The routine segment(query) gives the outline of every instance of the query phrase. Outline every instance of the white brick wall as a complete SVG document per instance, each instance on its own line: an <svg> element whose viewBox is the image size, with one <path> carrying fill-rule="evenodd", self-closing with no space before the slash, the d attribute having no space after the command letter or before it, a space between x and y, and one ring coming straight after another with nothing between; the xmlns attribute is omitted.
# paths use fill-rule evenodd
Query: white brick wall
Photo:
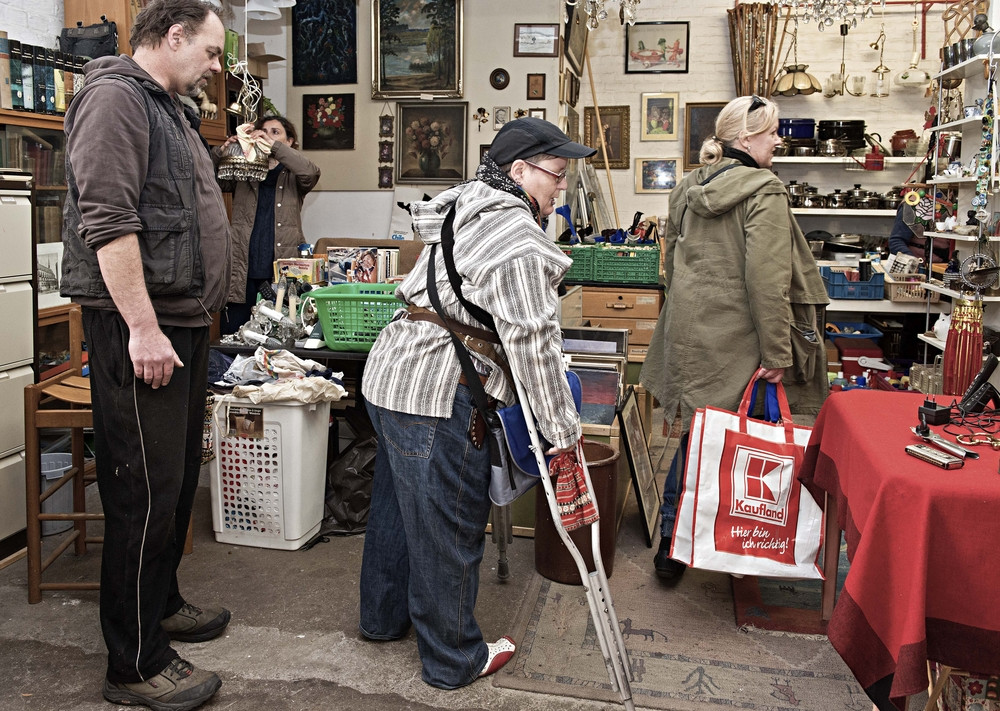
<svg viewBox="0 0 1000 711"><path fill-rule="evenodd" d="M629 105L630 111L631 158L677 158L683 164L684 106L687 102L728 101L735 96L726 10L733 8L732 0L702 0L698 3L678 3L673 0L644 0L638 7L638 22L681 21L690 22L690 50L688 74L624 74L625 29L610 18L591 34L588 50L600 105ZM843 96L828 98L817 95L775 98L783 118L843 119L864 119L869 131L878 133L887 145L893 131L910 128L920 133L924 112L932 103L921 91L892 86L889 98ZM640 142L640 96L642 92L679 92L679 142ZM840 68L842 43L837 24L821 33L813 23L799 26L798 58L821 82ZM887 6L884 14L887 39L883 61L894 73L909 66L912 52L912 6ZM637 209L648 216L666 211L669 195L635 194L633 169L611 171L620 222L627 225ZM878 38L881 19L878 14L849 32L846 45L846 72L868 74L879 64L879 54L868 46ZM938 49L944 41L940 6L935 5L927 17L927 56L919 65L932 73L939 69ZM585 70L577 109L583 121L583 107L594 104ZM602 186L607 182L604 170L598 172ZM845 188L855 181L844 179ZM790 47L790 35L783 46Z"/></svg>
<svg viewBox="0 0 1000 711"><path fill-rule="evenodd" d="M38 46L55 48L58 43L57 38L63 26L63 0L0 0L0 30L5 30L10 38Z"/></svg>

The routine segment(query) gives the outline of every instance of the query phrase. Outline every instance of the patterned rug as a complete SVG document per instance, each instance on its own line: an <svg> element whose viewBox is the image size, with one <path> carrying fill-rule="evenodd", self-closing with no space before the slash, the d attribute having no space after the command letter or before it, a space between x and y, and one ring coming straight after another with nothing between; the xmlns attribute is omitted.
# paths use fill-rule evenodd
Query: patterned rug
<svg viewBox="0 0 1000 711"><path fill-rule="evenodd" d="M633 670L632 695L636 707L684 711L696 711L724 707L759 711L832 710L869 711L871 703L825 637L770 632L736 625L728 575L690 569L675 588L665 588L652 575L648 551L642 550L634 559L619 552L609 584ZM551 582L536 574L519 612L516 625L518 648L515 658L493 677L495 686L609 702L620 702L620 695L611 688L583 589Z"/></svg>
<svg viewBox="0 0 1000 711"><path fill-rule="evenodd" d="M741 626L751 626L766 630L794 632L804 634L826 634L826 623L821 618L820 610L821 606L822 580L784 580L747 576L741 579L731 578L734 606L737 624ZM842 534L838 567L838 577L836 589L838 593L843 586L849 566L846 549Z"/></svg>

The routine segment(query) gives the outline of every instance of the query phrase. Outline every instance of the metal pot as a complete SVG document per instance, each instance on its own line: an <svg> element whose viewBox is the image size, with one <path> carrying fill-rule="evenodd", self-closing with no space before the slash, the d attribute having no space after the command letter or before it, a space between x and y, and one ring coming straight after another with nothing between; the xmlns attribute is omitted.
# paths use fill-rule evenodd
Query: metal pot
<svg viewBox="0 0 1000 711"><path fill-rule="evenodd" d="M849 208L854 209L879 209L881 204L879 196L872 194L861 197L853 197L849 198L848 203Z"/></svg>
<svg viewBox="0 0 1000 711"><path fill-rule="evenodd" d="M815 154L815 146L795 146L793 156L803 157L814 156Z"/></svg>
<svg viewBox="0 0 1000 711"><path fill-rule="evenodd" d="M787 156L789 153L789 148L788 144L783 141L781 144L774 149L773 155L777 157L783 156Z"/></svg>
<svg viewBox="0 0 1000 711"><path fill-rule="evenodd" d="M881 209L896 210L902 201L902 198L898 191L892 191L892 190L880 196L880 205Z"/></svg>
<svg viewBox="0 0 1000 711"><path fill-rule="evenodd" d="M830 157L839 157L847 155L847 149L841 140L834 138L819 140L818 145L817 154L821 156Z"/></svg>
<svg viewBox="0 0 1000 711"><path fill-rule="evenodd" d="M834 209L843 209L848 207L848 196L839 189L835 189L833 193L827 195L827 207Z"/></svg>
<svg viewBox="0 0 1000 711"><path fill-rule="evenodd" d="M825 208L827 205L827 201L826 196L819 195L814 193L807 193L801 200L800 206L803 208Z"/></svg>
<svg viewBox="0 0 1000 711"><path fill-rule="evenodd" d="M807 190L810 186L807 182L800 183L792 179L785 187L789 194L794 197L801 197L805 195Z"/></svg>
<svg viewBox="0 0 1000 711"><path fill-rule="evenodd" d="M860 184L854 184L853 188L847 190L846 192L849 199L866 197L870 195L870 191L862 188Z"/></svg>

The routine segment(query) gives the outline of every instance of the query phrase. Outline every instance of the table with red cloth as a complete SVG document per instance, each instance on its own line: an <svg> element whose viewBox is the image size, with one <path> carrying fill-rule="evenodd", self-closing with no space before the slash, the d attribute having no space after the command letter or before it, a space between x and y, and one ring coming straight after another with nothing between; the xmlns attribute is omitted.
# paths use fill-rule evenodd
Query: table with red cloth
<svg viewBox="0 0 1000 711"><path fill-rule="evenodd" d="M891 677L890 698L898 708L905 709L905 697L927 688L926 659L975 672L1000 675L1000 566L997 561L1000 544L1000 453L988 446L976 446L980 459L967 459L964 468L947 471L905 454L904 446L920 441L909 429L917 423L922 394L852 389L831 394L818 415L799 477L821 504L827 494L827 512L845 534L850 568L826 630L831 643L865 689ZM930 429L943 435L943 426Z"/></svg>

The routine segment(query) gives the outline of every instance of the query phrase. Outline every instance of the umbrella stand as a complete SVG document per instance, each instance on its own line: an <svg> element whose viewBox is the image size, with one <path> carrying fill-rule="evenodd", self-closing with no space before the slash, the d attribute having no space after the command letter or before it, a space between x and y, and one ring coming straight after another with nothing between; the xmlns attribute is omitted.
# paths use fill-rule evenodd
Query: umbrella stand
<svg viewBox="0 0 1000 711"><path fill-rule="evenodd" d="M590 572L579 550L562 524L553 484L549 477L543 449L538 437L534 416L523 388L517 376L512 375L518 399L524 413L531 444L541 475L541 482L555 529L576 564L586 592L592 618L613 689L619 692L624 707L630 711L634 709L630 685L632 675L630 662L613 604L600 549L600 519L591 524L591 543L595 570ZM590 492L594 490L582 446L578 446L577 453L587 487ZM595 497L594 506L598 507Z"/></svg>

